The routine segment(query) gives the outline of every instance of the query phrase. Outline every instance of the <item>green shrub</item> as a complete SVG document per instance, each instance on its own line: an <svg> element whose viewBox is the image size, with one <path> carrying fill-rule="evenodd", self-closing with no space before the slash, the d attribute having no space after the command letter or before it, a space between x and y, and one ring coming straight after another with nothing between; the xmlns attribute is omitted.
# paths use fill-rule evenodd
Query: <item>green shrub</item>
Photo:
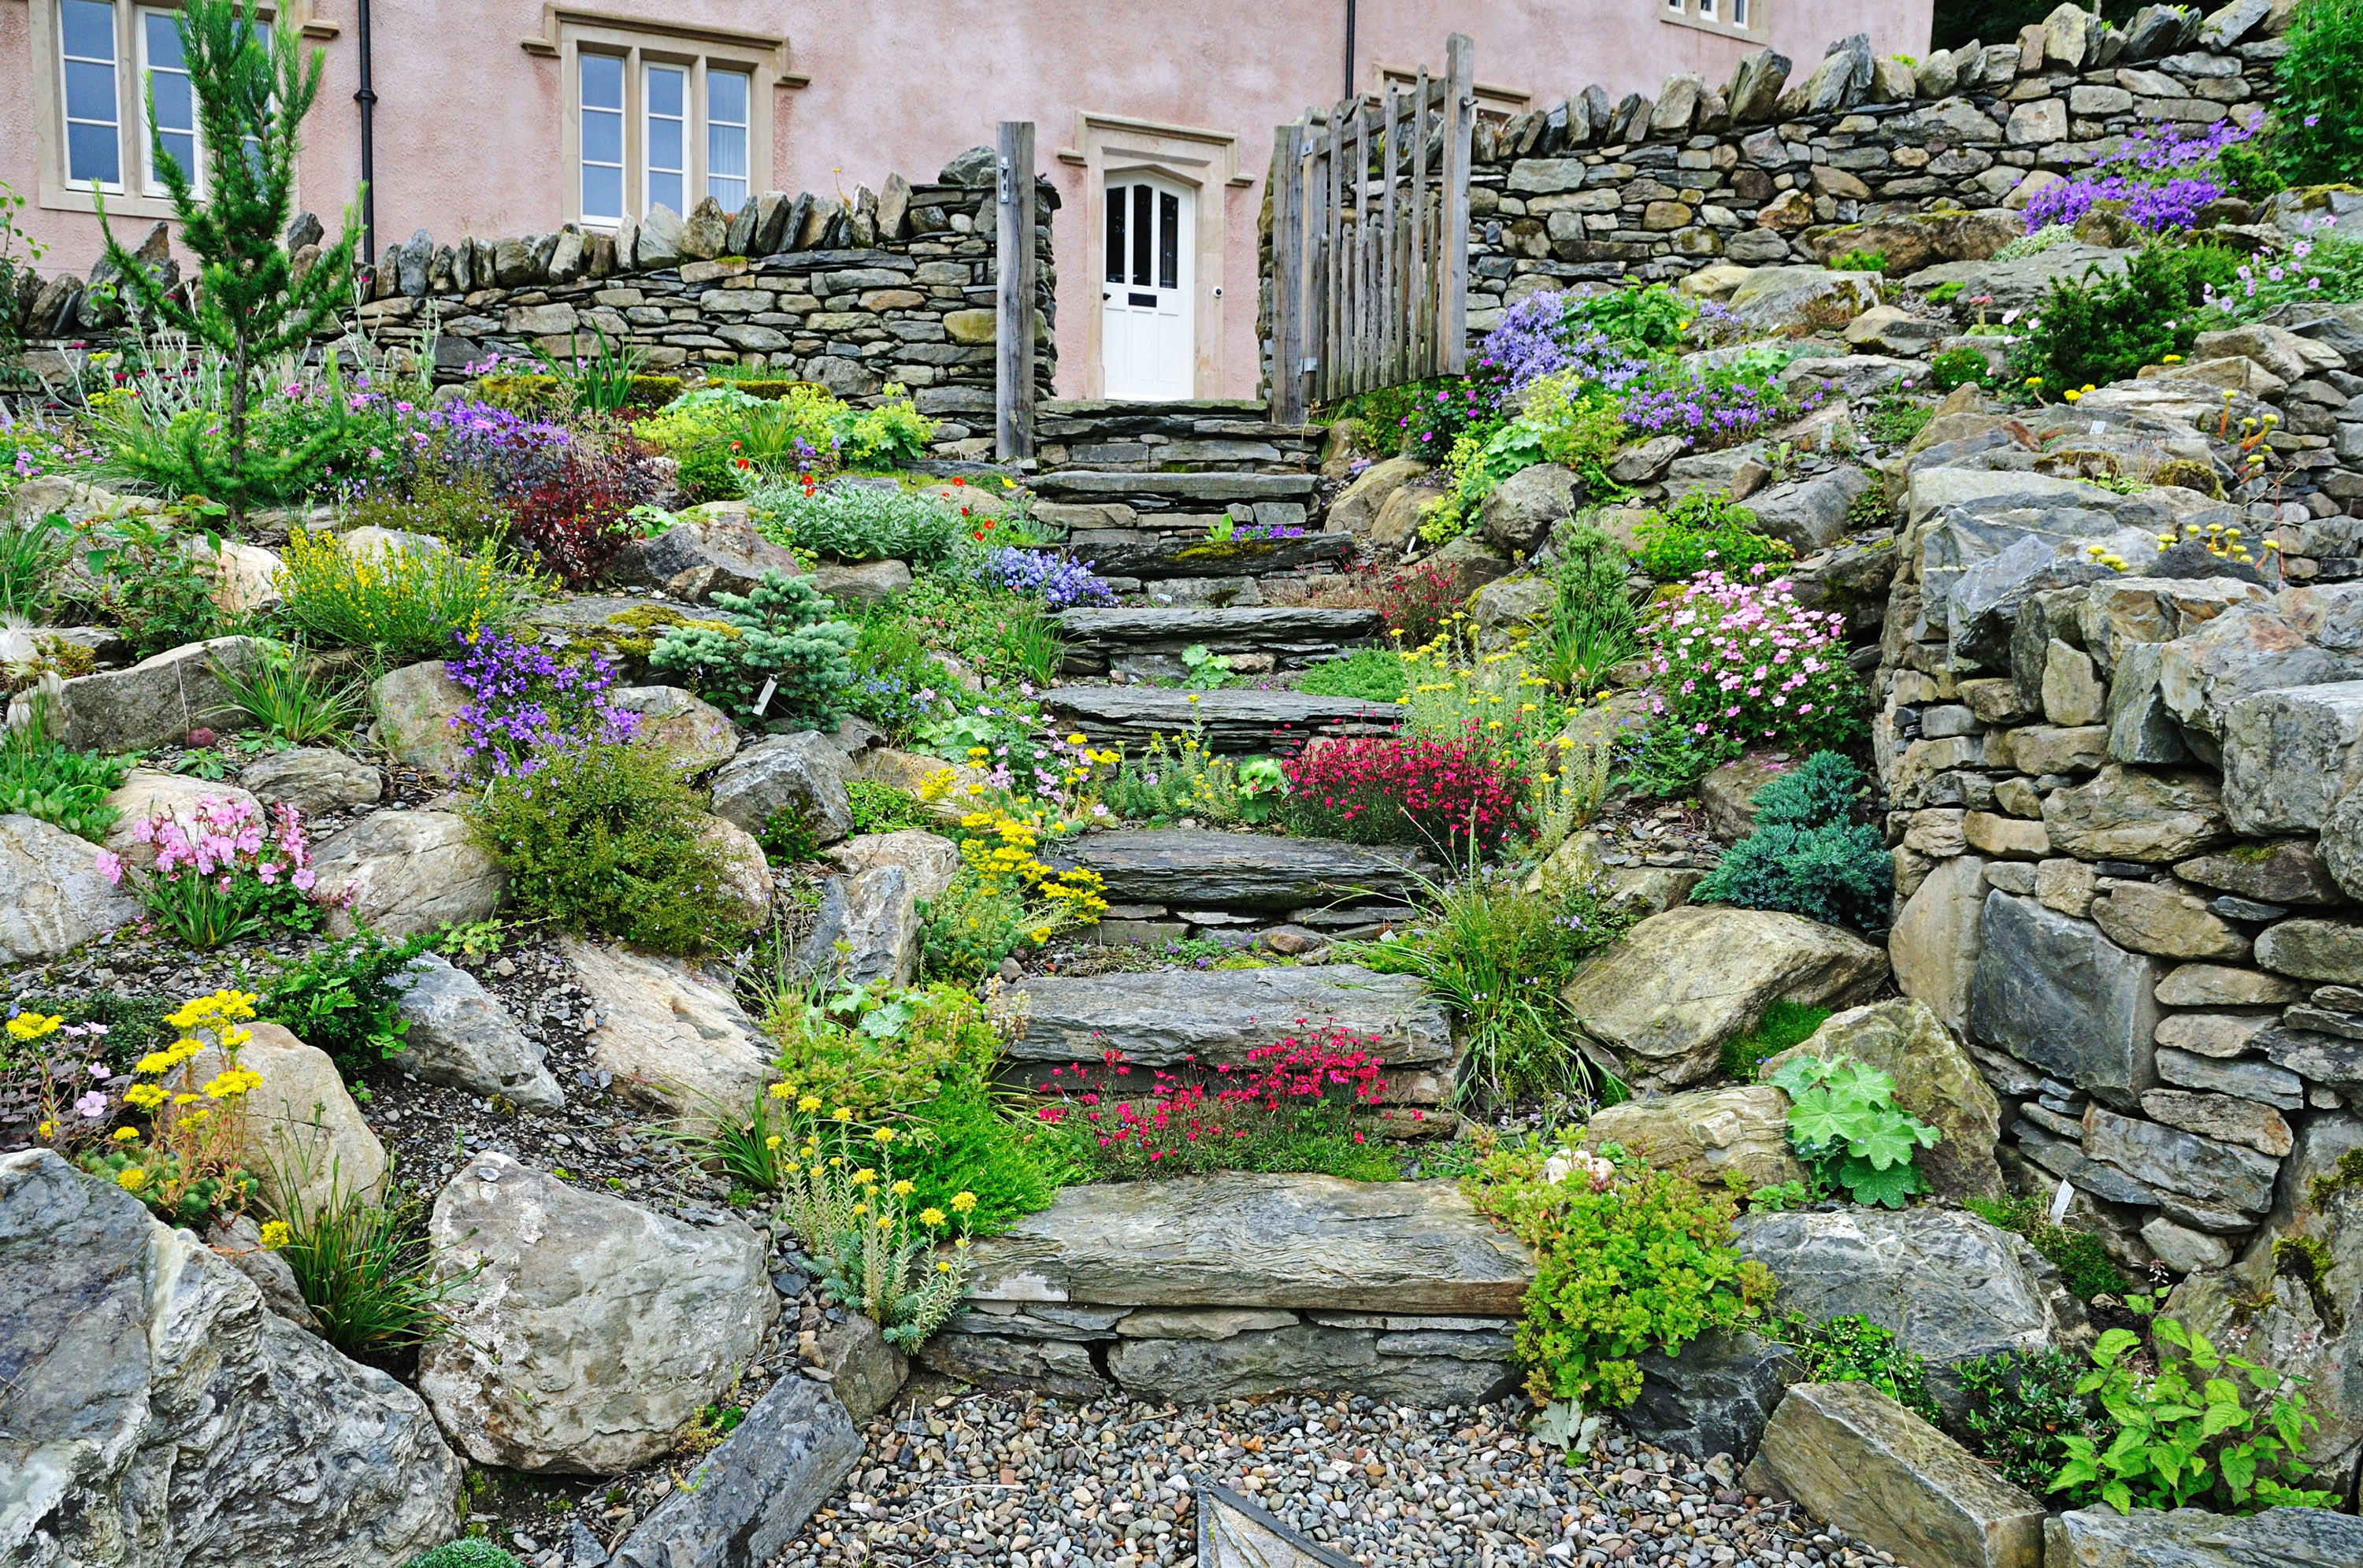
<svg viewBox="0 0 2363 1568"><path fill-rule="evenodd" d="M2363 0L2299 0L2285 38L2287 51L2276 65L2274 158L2280 174L2296 184L2353 182L2363 170L2363 105L2357 102L2355 76L2357 62L2363 60Z"/></svg>
<svg viewBox="0 0 2363 1568"><path fill-rule="evenodd" d="M716 592L710 601L729 628L693 624L669 628L659 636L649 657L651 668L681 673L690 686L736 716L779 731L832 727L837 721L842 694L854 679L849 654L860 635L852 624L834 618L836 607L809 577L788 578L772 569L747 596Z"/></svg>
<svg viewBox="0 0 2363 1568"><path fill-rule="evenodd" d="M481 1538L467 1538L442 1544L411 1561L407 1568L522 1568L516 1559L507 1551Z"/></svg>
<svg viewBox="0 0 2363 1568"><path fill-rule="evenodd" d="M1307 669L1298 682L1299 690L1310 693L1381 702L1393 702L1404 693L1405 679L1402 657L1390 649L1368 647L1356 650L1345 657L1318 663Z"/></svg>
<svg viewBox="0 0 2363 1568"><path fill-rule="evenodd" d="M634 372L629 366L614 363L611 351L610 366L603 372L595 356L586 356L580 374L520 373L483 375L476 383L477 392L485 402L520 415L537 416L559 413L571 404L602 411L623 407L661 409L681 395L683 382L676 376Z"/></svg>
<svg viewBox="0 0 2363 1568"><path fill-rule="evenodd" d="M964 521L956 510L934 500L881 484L838 481L808 493L800 486L764 489L755 497L760 525L767 536L825 558L853 562L887 558L903 559L917 569L949 558L963 532Z"/></svg>
<svg viewBox="0 0 2363 1568"><path fill-rule="evenodd" d="M1537 1275L1525 1297L1515 1344L1534 1398L1571 1400L1594 1412L1628 1406L1641 1388L1637 1357L1651 1349L1671 1353L1706 1330L1739 1327L1759 1317L1773 1297L1775 1283L1761 1264L1742 1259L1732 1243L1736 1202L1674 1173L1620 1164L1613 1179L1597 1188L1579 1167L1556 1183L1548 1179L1547 1144L1528 1142L1503 1147L1484 1160L1470 1187L1480 1208L1537 1254Z"/></svg>
<svg viewBox="0 0 2363 1568"><path fill-rule="evenodd" d="M694 446L682 451L677 460L676 481L688 501L694 503L742 498L745 493L745 470L740 461L725 444L715 443Z"/></svg>
<svg viewBox="0 0 2363 1568"><path fill-rule="evenodd" d="M924 458L937 430L934 422L919 413L901 386L890 383L885 389L889 399L871 407L844 412L832 422L839 462L851 469L905 468Z"/></svg>
<svg viewBox="0 0 2363 1568"><path fill-rule="evenodd" d="M1861 423L1865 436L1882 446L1903 447L1916 438L1935 416L1934 406L1896 392L1886 392L1875 399Z"/></svg>
<svg viewBox="0 0 2363 1568"><path fill-rule="evenodd" d="M707 801L677 776L661 748L593 743L560 753L522 777L495 780L470 815L474 837L508 872L511 898L519 909L572 931L600 931L660 951L689 952L730 942L742 931L746 912L727 888L728 874L721 847L698 825Z"/></svg>
<svg viewBox="0 0 2363 1568"><path fill-rule="evenodd" d="M941 824L917 798L893 786L877 780L851 779L846 785L855 834L879 834L906 829L930 829Z"/></svg>
<svg viewBox="0 0 2363 1568"><path fill-rule="evenodd" d="M1990 361L1975 348L1965 346L1941 351L1931 359L1931 382L1940 391L1949 392L1963 384L1986 384L1991 378Z"/></svg>
<svg viewBox="0 0 2363 1568"><path fill-rule="evenodd" d="M866 985L829 988L815 985L794 991L776 990L763 1020L764 1033L777 1048L773 1062L786 1087L780 1099L819 1098L832 1112L842 1105L863 1116L924 1106L937 1099L962 1068L989 1073L999 1052L998 1042L981 1001L965 988L943 984L901 990Z"/></svg>
<svg viewBox="0 0 2363 1568"><path fill-rule="evenodd" d="M1833 823L1819 827L1764 826L1726 852L1718 865L1692 893L1693 901L1791 912L1825 923L1868 931L1884 928L1889 922L1892 899L1893 861L1877 829L1857 824Z"/></svg>
<svg viewBox="0 0 2363 1568"><path fill-rule="evenodd" d="M346 550L336 537L298 527L291 531L280 578L285 619L304 634L335 646L366 649L390 664L410 664L449 655L455 637L505 622L522 602L522 585L499 569L495 546L484 542L472 556L453 548Z"/></svg>
<svg viewBox="0 0 2363 1568"><path fill-rule="evenodd" d="M1810 1039L1831 1015L1830 1010L1807 1006L1784 1000L1775 1000L1768 1006L1762 1018L1755 1028L1725 1043L1718 1060L1722 1074L1736 1082L1753 1083L1763 1062Z"/></svg>
<svg viewBox="0 0 2363 1568"><path fill-rule="evenodd" d="M1643 287L1622 287L1588 294L1570 293L1565 296L1565 320L1587 325L1625 344L1657 352L1676 348L1683 344L1682 335L1696 312L1696 304L1659 282Z"/></svg>
<svg viewBox="0 0 2363 1568"><path fill-rule="evenodd" d="M1828 259L1826 265L1829 270L1843 271L1865 271L1883 274L1887 267L1887 258L1884 252L1876 250L1852 249Z"/></svg>
<svg viewBox="0 0 2363 1568"><path fill-rule="evenodd" d="M1917 1151L1940 1142L1941 1133L1893 1104L1894 1082L1888 1075L1851 1059L1831 1062L1807 1055L1791 1059L1772 1079L1792 1100L1788 1120L1790 1143L1801 1162L1825 1189L1847 1194L1856 1203L1901 1209L1906 1198L1929 1189L1916 1161Z"/></svg>
<svg viewBox="0 0 2363 1568"><path fill-rule="evenodd" d="M1758 790L1752 800L1754 826L1816 827L1849 819L1867 792L1869 781L1861 767L1840 753L1825 750L1814 753L1802 762L1769 779Z"/></svg>
<svg viewBox="0 0 2363 1568"><path fill-rule="evenodd" d="M977 1069L964 1066L953 1072L942 1092L913 1109L914 1134L911 1144L896 1155L896 1174L915 1186L909 1200L914 1208L949 1209L954 1196L963 1190L974 1193L977 1204L970 1218L975 1235L991 1235L1005 1230L1023 1215L1048 1208L1060 1186L1079 1174L1055 1154L1055 1141L1042 1134L1039 1122L1023 1121L1000 1103Z"/></svg>
<svg viewBox="0 0 2363 1568"><path fill-rule="evenodd" d="M2159 362L2169 354L2188 355L2198 335L2197 288L2191 275L2195 265L2171 246L2153 241L2133 254L2122 277L2105 276L2094 263L2080 281L2057 277L2025 337L2013 351L2014 373L2051 397L2135 376L2142 366Z"/></svg>
<svg viewBox="0 0 2363 1568"><path fill-rule="evenodd" d="M2051 1224L2044 1205L2033 1197L1998 1200L1971 1197L1965 1199L1967 1207L1999 1228L2017 1233L2062 1271L2063 1279L2072 1293L2085 1302L2103 1294L2123 1297L2131 1286L2113 1263L2101 1238L2091 1232Z"/></svg>
<svg viewBox="0 0 2363 1568"><path fill-rule="evenodd" d="M2053 1350L2035 1353L2006 1352L1958 1363L1954 1370L1969 1408L1963 1420L1969 1445L2010 1481L2040 1497L2069 1460L2067 1438L2079 1435L2105 1444L2113 1432L2095 1397L2077 1390L2085 1365L2064 1352Z"/></svg>
<svg viewBox="0 0 2363 1568"><path fill-rule="evenodd" d="M1835 1316L1812 1324L1800 1313L1791 1313L1769 1323L1762 1331L1792 1350L1802 1364L1801 1383L1865 1382L1935 1425L1942 1417L1927 1385L1925 1364L1921 1357L1902 1345L1895 1333L1858 1314Z"/></svg>
<svg viewBox="0 0 2363 1568"><path fill-rule="evenodd" d="M2091 1351L2094 1369L2077 1383L2078 1392L2094 1394L2118 1432L2104 1447L2098 1437L2075 1434L2062 1440L2069 1456L2047 1490L2067 1493L2071 1503L2097 1498L2118 1510L2199 1507L2221 1514L2242 1514L2270 1507L2336 1507L2338 1493L2291 1485L2312 1472L2298 1457L2318 1420L2306 1413L2301 1380L2216 1348L2173 1319L2154 1320L2147 1357L2141 1357L2143 1336L2121 1327L2104 1331ZM2128 1304L2143 1312L2148 1298L2136 1296Z"/></svg>
<svg viewBox="0 0 2363 1568"><path fill-rule="evenodd" d="M218 551L218 536L182 526L179 519L153 514L133 514L105 521L93 527L83 558L92 576L79 594L104 619L116 624L141 657L232 631L235 621L214 603L212 580L197 565L199 550L209 556Z"/></svg>
<svg viewBox="0 0 2363 1568"><path fill-rule="evenodd" d="M898 604L872 606L863 612L850 659L854 680L843 692L843 707L881 727L894 745L905 743L920 724L937 716L962 689L954 674L930 649L925 637Z"/></svg>
<svg viewBox="0 0 2363 1568"><path fill-rule="evenodd" d="M1635 527L1642 545L1639 559L1646 572L1661 581L1684 580L1711 565L1735 578L1758 563L1784 563L1793 558L1793 549L1785 542L1754 532L1755 513L1725 494L1702 490L1691 492L1670 508L1649 511Z"/></svg>
<svg viewBox="0 0 2363 1568"><path fill-rule="evenodd" d="M350 502L348 514L352 527L373 526L394 531L431 535L467 550L505 537L510 525L510 514L484 474L460 468L447 472L423 469L410 481L406 492L391 486L373 486L359 493Z"/></svg>
<svg viewBox="0 0 2363 1568"><path fill-rule="evenodd" d="M256 1016L285 1026L307 1043L327 1054L347 1083L358 1083L369 1069L399 1052L409 1021L400 1017L397 983L413 958L434 945L433 935L421 933L391 942L365 926L349 938L326 944L261 981Z"/></svg>

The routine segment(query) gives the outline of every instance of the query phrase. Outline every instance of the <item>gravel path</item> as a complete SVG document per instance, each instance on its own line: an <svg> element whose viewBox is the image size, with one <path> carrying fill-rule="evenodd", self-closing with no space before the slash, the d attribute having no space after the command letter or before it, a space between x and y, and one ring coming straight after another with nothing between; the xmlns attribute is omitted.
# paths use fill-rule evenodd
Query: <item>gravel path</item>
<svg viewBox="0 0 2363 1568"><path fill-rule="evenodd" d="M1522 1432L1522 1408L1509 1402L1472 1412L1291 1397L1185 1410L1118 1400L1078 1407L1011 1393L913 1397L919 1384L868 1426L863 1462L772 1568L830 1568L859 1563L958 1568L1194 1568L1193 1477L1226 1485L1332 1550L1374 1568L1503 1568L1622 1563L1807 1565L1860 1568L1896 1561L1819 1529L1788 1506L1747 1499L1721 1474L1618 1434L1592 1463L1572 1470Z"/></svg>

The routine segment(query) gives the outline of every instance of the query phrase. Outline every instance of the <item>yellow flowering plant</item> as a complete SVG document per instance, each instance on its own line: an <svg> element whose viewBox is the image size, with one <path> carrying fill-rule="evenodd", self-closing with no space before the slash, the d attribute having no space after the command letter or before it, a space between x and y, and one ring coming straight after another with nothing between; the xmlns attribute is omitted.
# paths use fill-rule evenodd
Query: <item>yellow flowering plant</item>
<svg viewBox="0 0 2363 1568"><path fill-rule="evenodd" d="M946 892L921 907L925 929L924 962L931 977L973 983L1015 951L1037 949L1059 933L1095 923L1107 907L1102 878L1086 868L1056 869L1037 856L1043 828L1038 819L1019 816L1001 807L990 807L964 815L958 828L961 863Z"/></svg>
<svg viewBox="0 0 2363 1568"><path fill-rule="evenodd" d="M189 1001L164 1021L180 1033L174 1041L141 1057L132 1069L137 1081L122 1094L124 1104L147 1120L146 1129L119 1128L105 1146L81 1154L82 1167L139 1196L161 1220L196 1229L242 1209L256 1189L256 1177L237 1162L237 1117L241 1100L262 1084L262 1075L238 1063L239 1050L252 1035L239 1021L254 1018L255 995L226 988ZM208 1050L217 1051L222 1065L200 1082L194 1063Z"/></svg>
<svg viewBox="0 0 2363 1568"><path fill-rule="evenodd" d="M824 1291L833 1302L858 1309L879 1325L883 1338L907 1353L914 1353L955 1310L968 1284L971 1218L978 1204L974 1194L963 1189L950 1199L951 1215L934 1206L911 1212L915 1185L893 1176L894 1150L908 1133L890 1121L863 1131L840 1106L824 1113L818 1096L802 1096L786 1114L779 1214L817 1268Z"/></svg>
<svg viewBox="0 0 2363 1568"><path fill-rule="evenodd" d="M525 602L529 585L499 569L495 544L487 541L472 554L448 547L349 549L331 536L293 528L276 582L284 598L284 613L300 629L320 642L372 650L392 665L433 659L450 653L455 637L472 635L482 626L502 624Z"/></svg>
<svg viewBox="0 0 2363 1568"><path fill-rule="evenodd" d="M1554 756L1553 740L1580 710L1559 696L1548 680L1534 672L1514 650L1472 653L1458 633L1462 617L1456 612L1453 627L1426 645L1403 656L1407 683L1403 699L1405 735L1443 741L1468 739L1479 743L1486 751L1530 774Z"/></svg>

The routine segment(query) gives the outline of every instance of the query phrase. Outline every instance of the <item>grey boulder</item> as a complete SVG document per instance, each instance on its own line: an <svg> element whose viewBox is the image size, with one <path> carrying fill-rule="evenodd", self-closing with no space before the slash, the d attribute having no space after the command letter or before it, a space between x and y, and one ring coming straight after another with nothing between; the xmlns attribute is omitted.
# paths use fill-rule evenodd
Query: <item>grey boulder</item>
<svg viewBox="0 0 2363 1568"><path fill-rule="evenodd" d="M721 1448L704 1459L624 1540L605 1561L609 1568L688 1568L692 1564L761 1564L773 1561L861 1457L862 1440L829 1386L794 1376L781 1379L755 1404Z"/></svg>
<svg viewBox="0 0 2363 1568"><path fill-rule="evenodd" d="M1479 508L1478 525L1485 540L1503 551L1531 553L1548 538L1559 523L1570 515L1582 500L1581 485L1575 472L1557 463L1543 463L1524 468L1504 480L1488 493Z"/></svg>
<svg viewBox="0 0 2363 1568"><path fill-rule="evenodd" d="M338 751L305 747L268 755L248 765L239 775L239 783L261 801L292 805L307 816L380 801L383 783L376 767Z"/></svg>
<svg viewBox="0 0 2363 1568"><path fill-rule="evenodd" d="M217 670L251 673L255 655L251 638L230 636L186 645L153 656L126 669L91 674L66 680L61 707L66 744L77 749L114 754L179 743L193 728L240 728L251 722L231 701Z"/></svg>
<svg viewBox="0 0 2363 1568"><path fill-rule="evenodd" d="M329 840L314 856L316 887L326 895L346 897L347 902L331 919L331 929L345 933L364 922L389 937L406 935L445 924L462 925L487 920L497 911L506 893L506 874L490 854L474 840L468 821L450 811L378 811Z"/></svg>
<svg viewBox="0 0 2363 1568"><path fill-rule="evenodd" d="M0 952L15 962L39 962L60 956L88 940L139 918L143 906L127 889L107 882L94 868L98 846L39 818L13 813L0 817Z"/></svg>
<svg viewBox="0 0 2363 1568"><path fill-rule="evenodd" d="M1711 1329L1670 1353L1653 1349L1637 1358L1643 1379L1640 1394L1619 1416L1624 1425L1643 1440L1703 1460L1724 1452L1743 1465L1754 1456L1768 1421L1799 1368L1792 1353L1784 1346L1746 1331Z"/></svg>
<svg viewBox="0 0 2363 1568"><path fill-rule="evenodd" d="M805 731L769 737L741 750L717 772L713 781L714 813L760 836L776 813L796 812L821 845L836 844L851 833L852 818L845 784L848 765L844 753L817 731Z"/></svg>
<svg viewBox="0 0 2363 1568"><path fill-rule="evenodd" d="M262 1562L294 1568L397 1568L456 1533L461 1469L419 1397L382 1372L355 1364L267 1308L255 1284L190 1233L158 1223L131 1195L76 1173L53 1153L39 1149L0 1158L0 1367L7 1369L0 1419L0 1560L27 1568L191 1568Z"/></svg>
<svg viewBox="0 0 2363 1568"><path fill-rule="evenodd" d="M2363 1519L2324 1508L2276 1507L2248 1517L2226 1517L2191 1507L2170 1510L2137 1509L2125 1516L2105 1507L2067 1512L2048 1521L2045 1568L2324 1568L2363 1562Z"/></svg>
<svg viewBox="0 0 2363 1568"><path fill-rule="evenodd" d="M482 1096L502 1095L525 1110L555 1113L564 1109L562 1092L544 1061L545 1049L528 1038L501 1005L472 975L455 967L439 955L429 954L414 960L410 969L396 978L401 1017L409 1023L394 1062L405 1072L423 1080L451 1085Z"/></svg>

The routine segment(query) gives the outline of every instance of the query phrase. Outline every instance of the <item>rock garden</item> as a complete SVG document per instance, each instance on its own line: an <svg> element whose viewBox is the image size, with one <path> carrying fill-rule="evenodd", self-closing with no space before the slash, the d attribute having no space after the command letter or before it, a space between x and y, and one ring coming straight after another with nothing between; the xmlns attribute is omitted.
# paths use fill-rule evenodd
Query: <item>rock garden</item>
<svg viewBox="0 0 2363 1568"><path fill-rule="evenodd" d="M1300 428L1242 403L1040 403L1037 459L989 464L921 355L909 383L811 373L787 291L850 296L907 349L966 298L977 160L830 212L773 195L538 267L549 283L639 295L491 326L495 254L417 248L356 277L351 240L219 170L202 275L122 248L68 296L12 282L16 329L72 305L105 327L0 417L0 1562L463 1568L969 1563L1050 1568L1370 1563L2047 1568L2363 1562L2363 222L2353 109L2320 94L2363 38L2352 4L2241 0L2209 17L2150 6L2121 28L2066 6L2014 42L1914 63L1751 56L1727 90L1488 123L1470 373L1361 395ZM1654 156L1710 226L1733 136L1869 137L1857 106L1984 116L1981 103L2072 100L2103 152L1990 188L1981 204L1762 177L1779 252L1575 253ZM660 296L771 333L650 347ZM231 5L191 0L181 25L247 50ZM442 294L481 324L453 354L428 308ZM274 101L310 102L293 53Z"/></svg>

